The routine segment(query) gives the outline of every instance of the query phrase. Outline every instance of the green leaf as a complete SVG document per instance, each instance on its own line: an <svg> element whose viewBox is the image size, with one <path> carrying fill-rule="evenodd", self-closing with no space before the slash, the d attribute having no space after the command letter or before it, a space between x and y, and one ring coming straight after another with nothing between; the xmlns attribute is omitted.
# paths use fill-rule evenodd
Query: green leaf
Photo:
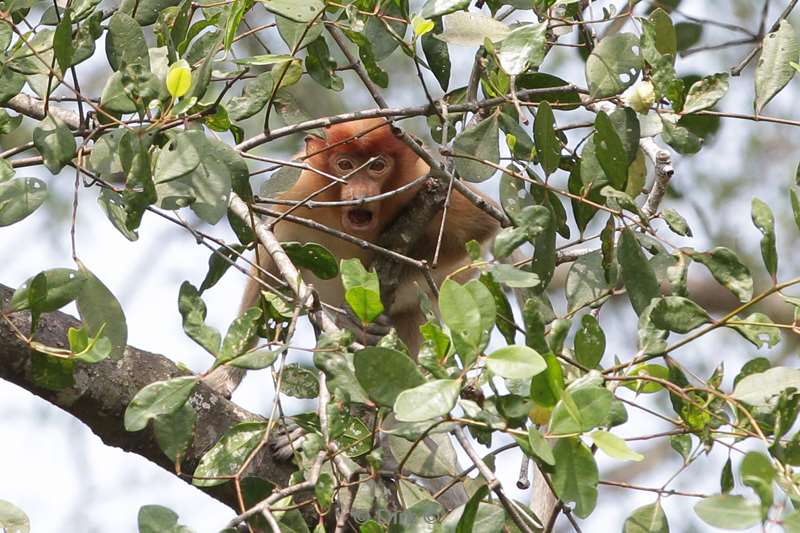
<svg viewBox="0 0 800 533"><path fill-rule="evenodd" d="M235 121L243 120L251 117L263 109L273 92L273 80L272 71L259 74L254 80L248 82L245 86L242 96L231 98L226 105L230 118Z"/></svg>
<svg viewBox="0 0 800 533"><path fill-rule="evenodd" d="M514 345L499 348L486 358L486 362L487 366L492 372L505 378L514 379L526 379L542 372L547 368L546 362L538 352L526 346Z"/></svg>
<svg viewBox="0 0 800 533"><path fill-rule="evenodd" d="M770 347L777 345L781 339L780 329L774 325L773 321L766 315L760 312L756 312L749 315L742 320L747 324L740 324L732 323L727 326L736 331L758 348L762 348L765 344ZM738 316L733 320L740 320Z"/></svg>
<svg viewBox="0 0 800 533"><path fill-rule="evenodd" d="M497 57L501 67L508 75L515 76L523 73L532 67L538 67L543 60L546 52L545 34L547 29L547 23L525 24L515 27L501 42Z"/></svg>
<svg viewBox="0 0 800 533"><path fill-rule="evenodd" d="M205 320L207 311L205 304L201 298L196 288L187 281L184 281L180 287L178 304L182 320L183 328L187 335L201 346L207 351L216 357L220 350L221 336L219 332L214 328L206 325Z"/></svg>
<svg viewBox="0 0 800 533"><path fill-rule="evenodd" d="M384 308L380 299L380 293L362 286L356 286L346 291L344 299L362 323L369 323L379 317L383 312Z"/></svg>
<svg viewBox="0 0 800 533"><path fill-rule="evenodd" d="M643 460L644 456L633 451L627 444L625 440L609 432L601 430L596 430L589 434L596 446L609 456L616 459L634 461L638 462Z"/></svg>
<svg viewBox="0 0 800 533"><path fill-rule="evenodd" d="M179 4L179 0L122 0L119 7L119 10L130 15L142 26L146 26L151 25L156 22L159 16L170 8Z"/></svg>
<svg viewBox="0 0 800 533"><path fill-rule="evenodd" d="M740 530L748 529L761 521L761 514L759 505L749 501L742 496L734 495L718 495L705 498L698 502L694 507L695 513L706 523L717 528Z"/></svg>
<svg viewBox="0 0 800 533"><path fill-rule="evenodd" d="M191 533L194 531L185 526L178 524L178 515L168 508L157 505L145 505L140 508L138 515L138 529L139 533Z"/></svg>
<svg viewBox="0 0 800 533"><path fill-rule="evenodd" d="M605 112L601 111L596 116L594 142L596 156L611 186L618 190L623 190L627 181L628 163L626 152L621 140Z"/></svg>
<svg viewBox="0 0 800 533"><path fill-rule="evenodd" d="M188 401L180 408L172 413L156 417L153 422L154 434L161 450L176 464L180 463L193 439L197 418L197 413Z"/></svg>
<svg viewBox="0 0 800 533"><path fill-rule="evenodd" d="M334 481L330 474L322 472L320 475L314 487L314 493L318 503L323 511L326 511L330 506L333 500L334 494Z"/></svg>
<svg viewBox="0 0 800 533"><path fill-rule="evenodd" d="M33 213L44 201L47 197L47 187L45 182L35 178L16 178L6 181L0 181L0 227L13 224L23 219Z"/></svg>
<svg viewBox="0 0 800 533"><path fill-rule="evenodd" d="M90 364L95 363L107 358L111 353L111 342L105 337L100 338L98 335L102 333L102 328L99 334L90 338L85 328L77 329L70 327L67 334L70 349L74 354L74 359Z"/></svg>
<svg viewBox="0 0 800 533"><path fill-rule="evenodd" d="M124 66L139 63L148 70L150 66L149 54L143 31L139 25L130 15L118 10L113 14L108 23L108 31L106 35L106 53L110 66L114 71L121 70Z"/></svg>
<svg viewBox="0 0 800 533"><path fill-rule="evenodd" d="M420 17L427 19L449 14L450 13L463 10L469 6L469 0L427 0L420 12Z"/></svg>
<svg viewBox="0 0 800 533"><path fill-rule="evenodd" d="M536 274L517 268L511 265L501 263L492 266L490 271L494 280L510 288L528 288L537 286L540 280Z"/></svg>
<svg viewBox="0 0 800 533"><path fill-rule="evenodd" d="M127 215L124 202L122 195L112 190L103 188L98 197L98 203L115 228L129 241L135 241L139 238L137 230L130 230L126 225Z"/></svg>
<svg viewBox="0 0 800 533"><path fill-rule="evenodd" d="M655 364L643 364L635 367L629 372L628 376L648 376L665 380L669 380L669 372L667 368L663 366ZM662 384L647 380L638 380L622 384L627 388L633 390L638 394L648 394L657 392L663 390Z"/></svg>
<svg viewBox="0 0 800 533"><path fill-rule="evenodd" d="M33 131L33 142L36 148L43 157L45 165L52 174L58 174L64 166L72 160L77 148L76 142L68 126L61 120L50 113Z"/></svg>
<svg viewBox="0 0 800 533"><path fill-rule="evenodd" d="M227 430L216 444L207 452L203 456L194 472L193 485L200 487L211 487L226 483L228 479L209 479L218 477L231 476L236 474L255 447L261 444L267 429L267 422L243 422Z"/></svg>
<svg viewBox="0 0 800 533"><path fill-rule="evenodd" d="M208 260L208 270L199 288L200 293L214 286L223 276L236 260L244 251L245 247L241 245L229 245L221 246L212 252Z"/></svg>
<svg viewBox="0 0 800 533"><path fill-rule="evenodd" d="M687 333L696 328L711 321L711 319L706 311L694 302L686 298L677 296L667 296L659 299L650 314L651 319L654 325L660 329L672 331L679 333Z"/></svg>
<svg viewBox="0 0 800 533"><path fill-rule="evenodd" d="M465 359L465 364L471 363L477 355L481 352L488 342L490 333L495 323L496 311L494 304L494 299L490 291L477 280L473 280L462 286L451 279L447 279L441 286L439 298L439 307L443 322L448 326L456 349Z"/></svg>
<svg viewBox="0 0 800 533"><path fill-rule="evenodd" d="M659 500L654 503L650 504L638 508L632 512L625 521L623 528L623 533L669 533L669 527L667 517L660 505Z"/></svg>
<svg viewBox="0 0 800 533"><path fill-rule="evenodd" d="M4 528L9 533L30 533L30 521L26 513L13 504L4 500L0 500L0 528Z"/></svg>
<svg viewBox="0 0 800 533"><path fill-rule="evenodd" d="M534 122L534 139L538 158L544 172L548 176L555 171L559 167L561 154L561 142L555 130L555 119L550 104L546 101L542 101L537 110Z"/></svg>
<svg viewBox="0 0 800 533"><path fill-rule="evenodd" d="M293 262L299 267L310 270L317 278L325 280L335 278L339 273L339 267L336 261L336 257L326 248L319 244L311 242L302 243L296 242L290 242L286 243L282 243L284 250Z"/></svg>
<svg viewBox="0 0 800 533"><path fill-rule="evenodd" d="M300 23L275 14L275 20L277 24L277 28L280 35L290 50L300 50L321 36L324 26L322 23L318 22L310 26L306 23Z"/></svg>
<svg viewBox="0 0 800 533"><path fill-rule="evenodd" d="M221 141L205 137L204 131L197 130L180 133L161 149L155 166L154 179L159 206L165 209L174 210L188 206L202 219L210 224L216 224L227 212L228 199L233 181L237 176L241 159L231 148Z"/></svg>
<svg viewBox="0 0 800 533"><path fill-rule="evenodd" d="M800 229L800 198L795 188L791 188L789 192L790 192L790 200L792 208L794 220L797 227Z"/></svg>
<svg viewBox="0 0 800 533"><path fill-rule="evenodd" d="M783 391L789 388L794 388L800 390L800 369L781 367L775 367L762 372L748 375L737 383L732 394L733 398L757 407L766 407L772 404Z"/></svg>
<svg viewBox="0 0 800 533"><path fill-rule="evenodd" d="M266 349L259 349L246 352L224 363L227 365L245 369L256 370L262 369L271 366L283 349L270 350Z"/></svg>
<svg viewBox="0 0 800 533"><path fill-rule="evenodd" d="M591 514L595 507L597 501L599 474L595 460L592 454L577 437L558 439L553 451L556 460L555 471L552 477L553 488L561 501L568 502L575 502L574 512L578 517L585 518Z"/></svg>
<svg viewBox="0 0 800 533"><path fill-rule="evenodd" d="M551 416L550 427L550 432L555 435L561 435L585 432L604 424L610 412L613 396L609 390L601 386L582 386L572 390L568 389L563 392L561 399L556 405Z"/></svg>
<svg viewBox="0 0 800 533"><path fill-rule="evenodd" d="M661 116L662 130L662 136L663 140L678 152L685 155L690 155L698 152L702 146L702 139L697 136L685 127L675 124L666 117Z"/></svg>
<svg viewBox="0 0 800 533"><path fill-rule="evenodd" d="M785 533L800 533L800 511L795 511L783 517L782 521L783 523L783 528Z"/></svg>
<svg viewBox="0 0 800 533"><path fill-rule="evenodd" d="M794 29L787 20L782 20L777 31L766 35L763 40L761 53L756 67L755 82L755 90L756 96L754 105L756 114L760 114L763 109L771 99L787 85L794 75L795 71L789 62L796 61L800 55L800 46L797 41Z"/></svg>
<svg viewBox="0 0 800 533"><path fill-rule="evenodd" d="M743 265L733 250L723 247L717 247L708 252L701 253L697 252L689 252L690 257L695 261L704 265L712 275L716 281L732 292L741 302L748 302L753 296L753 280L747 267Z"/></svg>
<svg viewBox="0 0 800 533"><path fill-rule="evenodd" d="M485 14L474 12L458 11L442 17L446 29L436 37L449 44L465 46L482 46L487 39L492 42L498 42L505 38L511 31L507 25Z"/></svg>
<svg viewBox="0 0 800 533"><path fill-rule="evenodd" d="M762 519L766 519L770 508L773 503L773 482L776 477L776 471L768 457L761 453L752 451L746 454L740 465L740 474L744 485L752 488L761 501Z"/></svg>
<svg viewBox="0 0 800 533"><path fill-rule="evenodd" d="M337 65L331 54L324 37L319 37L308 45L305 63L307 72L314 80L325 88L337 91L341 91L344 86L343 80L337 75L336 71Z"/></svg>
<svg viewBox="0 0 800 533"><path fill-rule="evenodd" d="M422 37L421 42L422 47L425 58L431 71L434 75L443 91L448 91L451 68L451 63L447 44L439 39L434 33L427 33ZM437 18L435 22L434 31L436 34L440 33L443 29L441 18Z"/></svg>
<svg viewBox="0 0 800 533"><path fill-rule="evenodd" d="M292 397L302 399L309 399L319 397L318 373L311 369L303 367L298 364L290 364L284 366L282 370L282 380L280 392Z"/></svg>
<svg viewBox="0 0 800 533"><path fill-rule="evenodd" d="M57 25L53 37L53 45L55 57L62 72L66 72L71 65L75 50L72 41L72 22L69 8L64 12L60 21Z"/></svg>
<svg viewBox="0 0 800 533"><path fill-rule="evenodd" d="M609 295L614 286L616 280L607 281L602 263L603 259L601 253L597 251L582 256L571 266L567 276L566 285L566 298L568 306L568 312L572 312L585 306L602 303Z"/></svg>
<svg viewBox="0 0 800 533"><path fill-rule="evenodd" d="M557 105L560 110L570 110L574 109L580 105L580 95L574 91L555 91L539 93L522 98L523 101L534 103L540 103L546 101L553 106ZM570 84L564 80L553 75L540 72L523 74L517 78L516 85L518 90L527 89L537 89L567 87Z"/></svg>
<svg viewBox="0 0 800 533"><path fill-rule="evenodd" d="M499 163L500 156L499 147L499 126L498 117L496 113L472 127L461 132L455 139L453 145L453 151L455 158L455 167L460 177L470 182L481 182L486 180L496 173L496 168L475 160L457 156L466 155L495 164Z"/></svg>
<svg viewBox="0 0 800 533"><path fill-rule="evenodd" d="M343 30L343 33L353 42L359 47L359 57L370 79L382 88L387 88L389 83L388 75L377 63L378 59L376 56L372 41L363 34L355 31L347 30Z"/></svg>
<svg viewBox="0 0 800 533"><path fill-rule="evenodd" d="M632 85L636 80L642 67L642 59L635 50L639 45L639 39L636 35L629 33L618 33L603 38L593 50L586 62L586 78L588 83L590 94L593 98L602 98L619 94Z"/></svg>
<svg viewBox="0 0 800 533"><path fill-rule="evenodd" d="M232 322L223 341L221 349L216 362L218 364L226 362L235 358L243 354L253 346L258 335L258 330L261 320L262 312L260 308L256 307L251 307Z"/></svg>
<svg viewBox="0 0 800 533"><path fill-rule="evenodd" d="M481 500L485 499L489 493L489 487L483 484L471 497L466 504L455 529L455 533L472 533L475 529L475 520Z"/></svg>
<svg viewBox="0 0 800 533"><path fill-rule="evenodd" d="M653 43L656 53L662 55L669 55L675 58L677 53L677 37L675 29L671 19L667 12L660 8L656 8L650 15L649 20L653 33ZM645 48L644 42L642 47Z"/></svg>
<svg viewBox="0 0 800 533"><path fill-rule="evenodd" d="M321 11L325 10L325 4L319 0L259 0L268 11L286 18L295 22L303 23L307 23L317 18Z"/></svg>
<svg viewBox="0 0 800 533"><path fill-rule="evenodd" d="M753 223L761 232L763 236L760 243L762 257L767 270L771 277L775 278L777 272L778 260L776 245L775 226L775 222L773 214L769 206L758 198L753 198L752 202L751 213Z"/></svg>
<svg viewBox="0 0 800 533"><path fill-rule="evenodd" d="M660 296L660 288L652 267L646 258L634 234L629 228L625 228L621 233L618 247L617 256L621 269L622 279L633 308L639 316L650 303L652 299Z"/></svg>
<svg viewBox="0 0 800 533"><path fill-rule="evenodd" d="M111 357L116 360L122 358L126 347L128 330L125 315L120 303L114 295L92 272L81 266L80 270L86 280L76 298L77 308L89 336L100 336L107 338L111 348Z"/></svg>
<svg viewBox="0 0 800 533"><path fill-rule="evenodd" d="M556 464L552 449L542 434L531 425L528 429L528 440L531 450L535 456L548 465L552 466Z"/></svg>
<svg viewBox="0 0 800 533"><path fill-rule="evenodd" d="M139 391L131 401L126 409L124 417L124 426L127 431L138 431L144 429L150 419L163 415L174 413L185 404L200 378L196 376L183 376L167 380L150 383Z"/></svg>
<svg viewBox="0 0 800 533"><path fill-rule="evenodd" d="M683 236L692 236L692 232L686 220L676 211L667 207L661 211L662 217L672 231L677 234Z"/></svg>
<svg viewBox="0 0 800 533"><path fill-rule="evenodd" d="M446 415L454 408L460 392L460 380L441 379L428 382L411 389L405 390L398 395L394 405L394 410L396 417L399 421L412 422L419 422Z"/></svg>
<svg viewBox="0 0 800 533"><path fill-rule="evenodd" d="M683 107L682 112L686 114L692 113L713 107L727 93L729 86L728 77L730 76L726 73L720 73L705 77L699 81L695 82L690 88Z"/></svg>
<svg viewBox="0 0 800 533"><path fill-rule="evenodd" d="M422 385L425 380L414 361L406 354L392 349L376 347L370 347L357 351L354 355L353 361L356 378L372 400L381 405L392 407L401 392Z"/></svg>
<svg viewBox="0 0 800 533"><path fill-rule="evenodd" d="M599 364L605 351L606 343L606 337L596 318L590 314L586 314L581 319L581 328L576 332L574 344L575 348L575 356L579 363L589 368L596 368Z"/></svg>
<svg viewBox="0 0 800 533"><path fill-rule="evenodd" d="M734 487L734 481L732 469L732 462L729 456L724 465L720 475L720 485L722 493L728 493L732 491Z"/></svg>
<svg viewBox="0 0 800 533"><path fill-rule="evenodd" d="M73 301L80 293L87 281L86 273L64 268L57 268L44 271L37 276L28 279L20 287L15 290L10 302L10 310L15 311L30 309L38 314L55 311ZM36 278L42 280L44 286L28 291Z"/></svg>

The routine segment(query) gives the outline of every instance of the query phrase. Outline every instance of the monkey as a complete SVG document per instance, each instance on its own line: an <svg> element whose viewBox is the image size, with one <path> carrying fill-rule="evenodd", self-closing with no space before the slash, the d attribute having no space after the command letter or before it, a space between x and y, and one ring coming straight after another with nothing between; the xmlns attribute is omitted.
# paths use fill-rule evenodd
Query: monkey
<svg viewBox="0 0 800 533"><path fill-rule="evenodd" d="M279 198L298 202L311 198L323 206L278 205L275 211L313 220L331 228L374 244L388 225L404 210L420 191L430 168L404 141L394 134L390 125L383 119L364 119L332 125L325 129L325 138L311 134L305 138L305 160L308 168L303 170L295 184ZM450 273L471 262L465 243L473 239L485 247L500 228L500 222L453 189L448 200L446 215L443 209L431 220L413 248L412 258L431 262L439 246L438 263L431 276L438 287ZM378 335L371 335L371 342L388 332L381 326L392 325L414 359L423 341L419 328L425 322L417 287L427 291L431 300L436 301L422 273L416 268L408 267L403 270L404 277L395 292L395 297L378 321ZM296 223L287 218L275 221L274 232L280 242L320 243L335 255L337 260L356 258L369 270L377 253L328 233ZM339 279L320 280L310 271L301 269L302 278L316 289L320 301L345 309L344 289ZM290 424L279 429L271 444L275 458L287 460L297 448L302 446L304 430ZM244 370L222 365L205 377L206 384L229 397L244 376ZM242 312L258 304L263 287L251 277L247 283L241 303ZM456 484L438 499L448 509L466 502L466 492ZM262 248L257 255L261 269L277 274L271 258ZM345 315L337 317L338 324L368 337L356 322ZM435 492L447 485L448 478L423 480ZM324 203L368 199L378 196L380 200L325 206ZM455 278L461 282L471 274L465 271ZM489 204L495 202L475 191Z"/></svg>
<svg viewBox="0 0 800 533"><path fill-rule="evenodd" d="M305 161L310 169L304 169L295 184L279 197L284 200L300 201L312 196L315 202L331 202L369 198L399 189L412 183L429 172L429 166L396 135L384 119L363 119L327 126L324 138L309 134L305 139ZM438 287L446 276L471 261L464 245L472 239L485 246L501 227L498 221L454 189L450 195L441 241L439 237L443 211L433 218L414 247L413 258L431 261L439 244L439 261L431 276ZM413 199L423 185L422 181L395 194L359 205L313 207L280 205L275 210L316 221L329 227L373 243L377 241L382 232ZM421 344L419 328L424 322L416 287L424 288L428 285L419 269L407 268L405 278L395 292L396 296L376 329L389 322L412 355L416 355ZM369 270L376 253L322 231L281 219L273 228L278 241L315 242L330 250L338 260L356 258ZM321 301L339 308L345 308L343 287L339 279L322 280L303 268L302 277L315 288ZM229 396L243 376L243 372L227 367L221 367L206 378L206 383ZM258 304L261 292L261 284L250 278L240 305L243 311ZM275 272L270 256L262 249L258 255L262 269ZM337 322L353 330L354 321L339 316Z"/></svg>

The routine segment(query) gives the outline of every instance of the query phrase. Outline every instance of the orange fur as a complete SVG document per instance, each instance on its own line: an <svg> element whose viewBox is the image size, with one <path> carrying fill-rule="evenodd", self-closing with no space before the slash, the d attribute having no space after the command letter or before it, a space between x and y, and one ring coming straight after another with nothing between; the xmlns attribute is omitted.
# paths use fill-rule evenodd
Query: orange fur
<svg viewBox="0 0 800 533"><path fill-rule="evenodd" d="M382 174L371 173L368 168L353 173L344 184L336 184L314 197L315 201L334 201L360 198L394 190L427 173L430 168L392 132L382 119L368 119L339 124L326 128L326 139L311 136L306 139L306 162L316 170L340 176L349 173L336 165L342 157L357 169L371 158L380 157L387 166ZM469 262L464 243L473 239L484 244L500 229L497 221L475 206L461 194L454 191L448 208L438 267L433 278L440 283L448 273ZM355 207L298 208L291 212L295 215L313 220L372 242L376 241L381 232L416 195L421 185L385 199ZM388 313L402 338L414 352L419 345L418 326L423 320L414 283L425 289L426 285L419 273L410 272L408 280L398 288L395 301ZM340 259L356 257L369 269L374 253L325 233L287 221L282 221L275 226L276 235L280 241L316 242L325 246ZM296 183L282 198L300 200L329 185L332 179L316 172L304 170ZM324 302L340 307L345 304L340 280L318 280L312 273L303 271L304 278L316 288ZM413 256L418 259L431 260L435 252L442 215L438 214L415 246ZM259 285L251 280L242 307L249 307L258 300ZM266 253L261 253L262 267L272 269L271 261ZM369 211L369 215L363 212L350 215L352 209ZM353 224L368 219L366 224Z"/></svg>

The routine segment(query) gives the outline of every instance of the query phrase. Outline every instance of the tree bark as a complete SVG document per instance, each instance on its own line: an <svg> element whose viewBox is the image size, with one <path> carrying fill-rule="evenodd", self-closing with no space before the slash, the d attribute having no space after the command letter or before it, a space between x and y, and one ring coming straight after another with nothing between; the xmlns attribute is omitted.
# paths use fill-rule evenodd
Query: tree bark
<svg viewBox="0 0 800 533"><path fill-rule="evenodd" d="M137 432L126 432L123 423L123 416L128 403L141 388L150 383L188 374L165 356L148 352L129 346L125 349L124 356L118 360L107 359L95 364L76 363L73 386L56 391L38 386L32 377L31 348L16 336L8 321L0 319L0 377L21 387L73 415L89 427L106 444L137 454L175 474L175 466L160 449L150 428ZM200 382L189 400L197 412L198 418L193 442L181 466L183 480L191 484L191 475L202 456L220 437L225 430L241 422L259 420L264 418L241 408ZM60 311L42 315L34 339L49 346L66 347L68 327L80 327L80 321ZM266 479L276 485L284 486L294 468L291 464L272 460L268 447L264 447L252 464L249 474ZM220 486L199 489L240 512L232 482ZM6 317L21 331L27 333L30 328L30 315L26 312L18 312ZM0 309L6 309L13 290L0 284Z"/></svg>

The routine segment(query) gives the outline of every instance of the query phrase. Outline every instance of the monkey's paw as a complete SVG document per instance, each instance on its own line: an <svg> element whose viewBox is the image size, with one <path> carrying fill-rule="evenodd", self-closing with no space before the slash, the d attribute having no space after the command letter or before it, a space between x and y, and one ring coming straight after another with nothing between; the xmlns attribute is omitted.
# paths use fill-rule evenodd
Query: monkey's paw
<svg viewBox="0 0 800 533"><path fill-rule="evenodd" d="M306 433L304 429L292 422L288 422L285 424L278 424L275 435L270 440L270 447L274 458L279 461L286 461L290 460L294 453L302 448L305 438Z"/></svg>
<svg viewBox="0 0 800 533"><path fill-rule="evenodd" d="M392 327L390 318L387 314L382 314L371 323L364 327L360 320L348 306L345 314L338 314L335 319L337 326L350 330L356 336L356 340L366 345L372 346L377 345L379 341L391 331Z"/></svg>

